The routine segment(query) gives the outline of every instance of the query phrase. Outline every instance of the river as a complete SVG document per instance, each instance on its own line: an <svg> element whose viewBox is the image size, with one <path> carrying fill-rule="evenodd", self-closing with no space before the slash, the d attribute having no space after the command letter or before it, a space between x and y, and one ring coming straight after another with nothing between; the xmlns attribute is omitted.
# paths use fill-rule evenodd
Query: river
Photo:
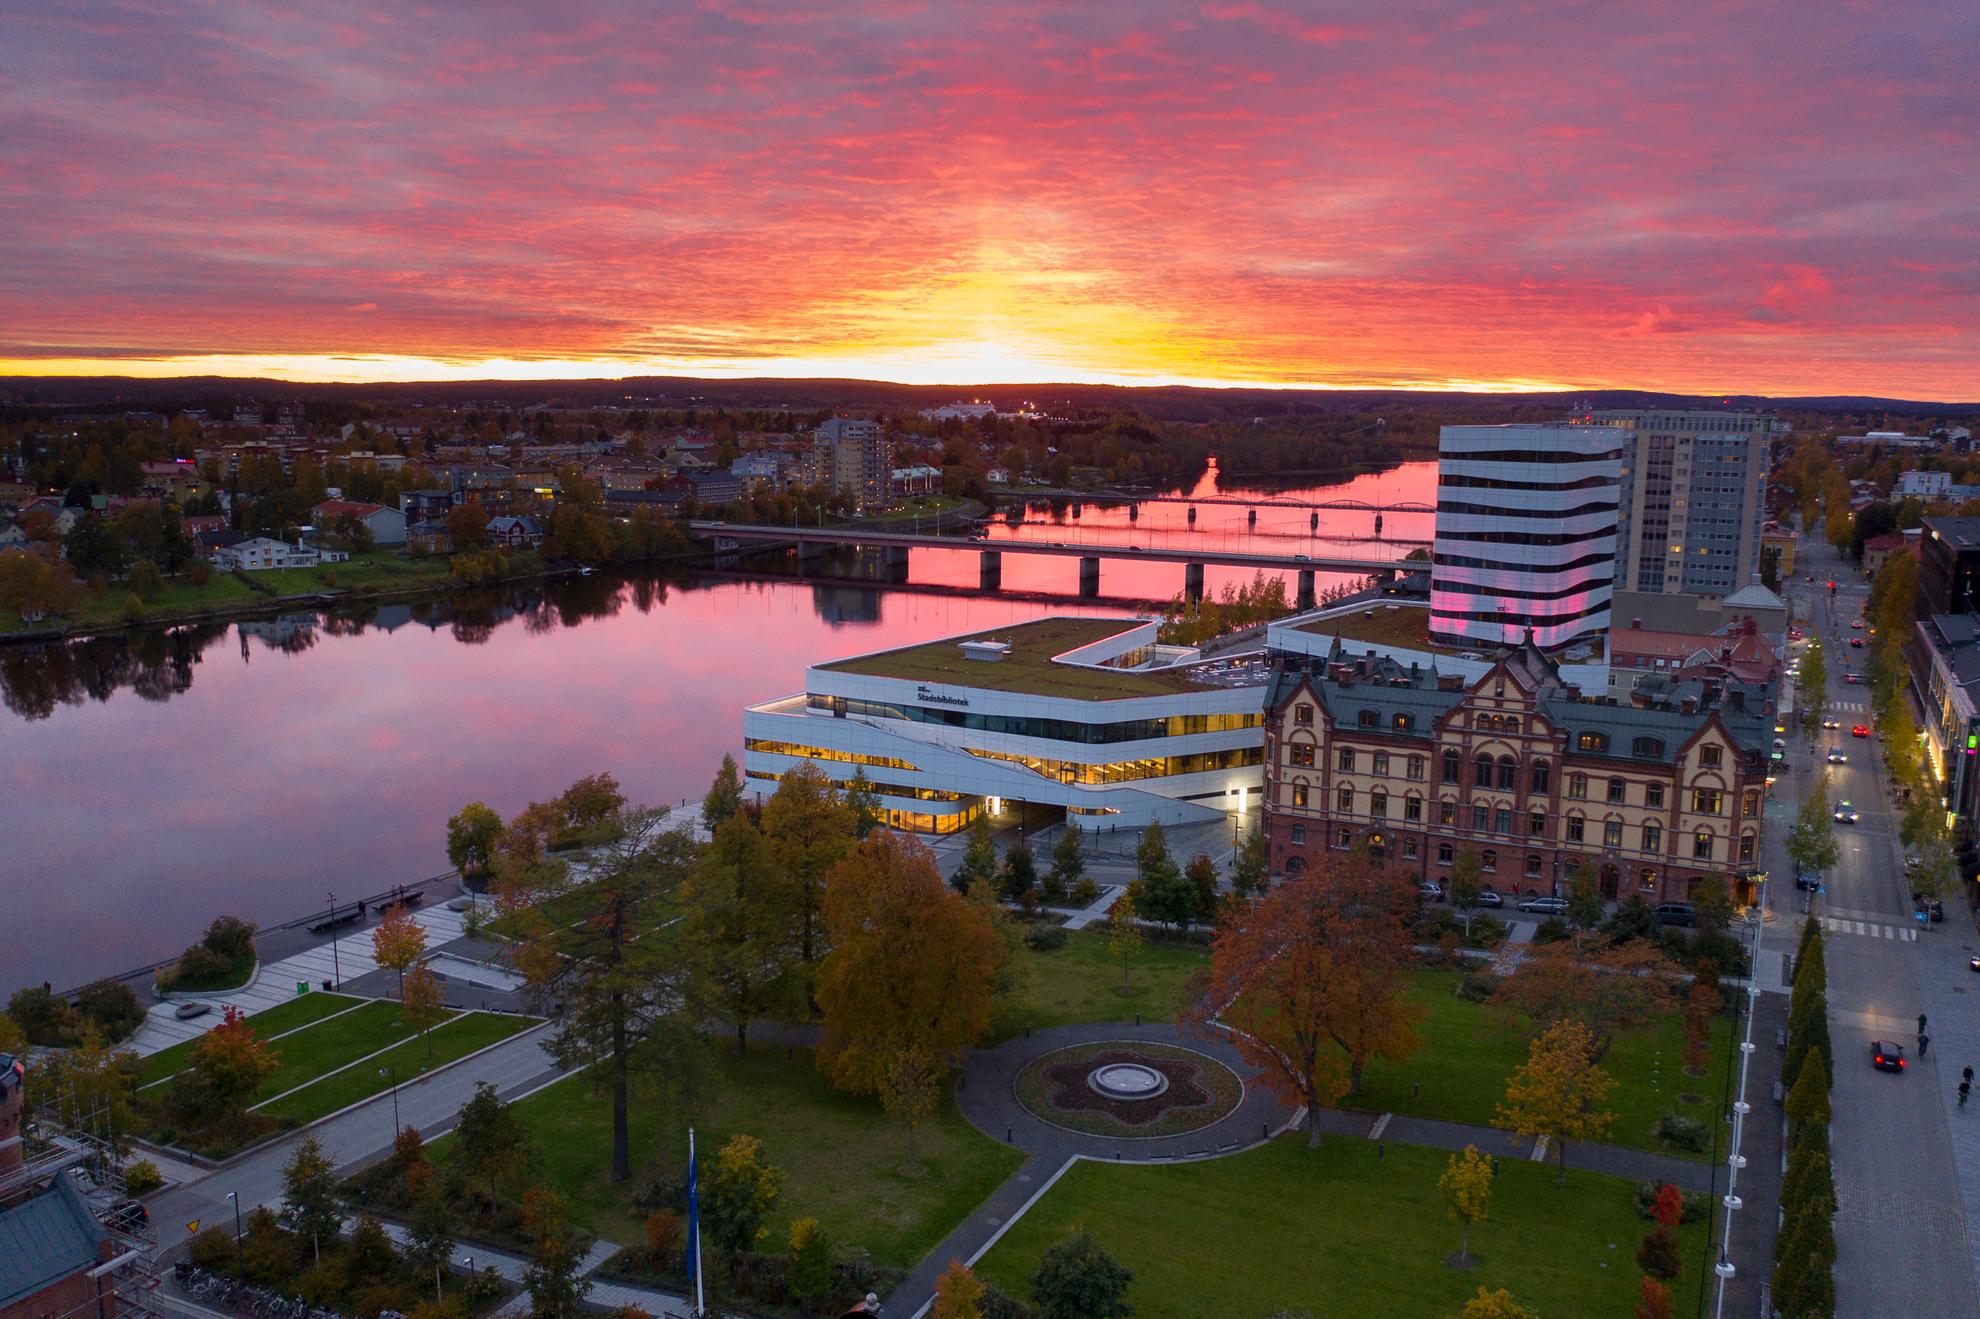
<svg viewBox="0 0 1980 1319"><path fill-rule="evenodd" d="M0 651L0 947L0 993L46 980L62 988L173 954L223 911L266 923L297 917L333 891L348 899L445 870L444 820L472 799L508 814L585 774L609 769L635 800L658 804L700 797L725 752L739 754L742 707L801 689L807 664L1055 613L1139 612L1181 590L1181 565L1106 561L1098 601L1078 600L1076 563L1052 556L1006 555L1000 594L979 593L976 551L913 551L905 584L818 577L818 573L858 574L866 561L849 551L798 579L794 563L740 573L583 578L456 599L99 638L38 651ZM1399 557L1405 546L1375 547L1372 512L1322 510L1316 535L1305 511L1264 509L1253 527L1242 508L1226 506L1168 503L1109 509L1030 511L1022 525L997 524L992 537L1206 544L1241 549ZM1435 463L1419 462L1337 483L1273 486L1270 498L1434 504ZM1388 513L1384 537L1429 540L1434 515ZM1249 574L1209 568L1209 590ZM1190 494L1219 494L1213 471Z"/></svg>

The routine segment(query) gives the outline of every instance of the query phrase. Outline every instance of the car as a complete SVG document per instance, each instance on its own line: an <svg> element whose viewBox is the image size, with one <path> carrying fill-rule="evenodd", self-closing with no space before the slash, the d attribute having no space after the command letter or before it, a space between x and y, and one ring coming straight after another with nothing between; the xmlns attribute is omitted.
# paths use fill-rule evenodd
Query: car
<svg viewBox="0 0 1980 1319"><path fill-rule="evenodd" d="M1419 886L1419 894L1427 902L1440 902L1444 900L1445 893L1442 885L1434 881L1424 881Z"/></svg>
<svg viewBox="0 0 1980 1319"><path fill-rule="evenodd" d="M180 1020L192 1020L207 1014L212 1010L208 1004L200 1002L183 1002L174 1011L174 1016Z"/></svg>
<svg viewBox="0 0 1980 1319"><path fill-rule="evenodd" d="M1855 825L1860 822L1860 814L1847 799L1839 803L1833 815L1834 822L1842 824Z"/></svg>
<svg viewBox="0 0 1980 1319"><path fill-rule="evenodd" d="M1690 902L1674 901L1658 904L1653 911L1661 925L1689 927L1696 923L1695 910Z"/></svg>
<svg viewBox="0 0 1980 1319"><path fill-rule="evenodd" d="M1807 891L1815 891L1821 887L1821 877L1819 872L1811 870L1800 870L1795 877L1795 886L1798 890Z"/></svg>
<svg viewBox="0 0 1980 1319"><path fill-rule="evenodd" d="M1564 914L1567 908L1567 899L1558 897L1533 897L1520 901L1517 905L1517 909L1522 912L1556 916Z"/></svg>
<svg viewBox="0 0 1980 1319"><path fill-rule="evenodd" d="M1852 648L1863 648L1864 644L1863 638L1851 637L1849 644Z"/></svg>
<svg viewBox="0 0 1980 1319"><path fill-rule="evenodd" d="M1943 902L1922 893L1913 893L1914 911L1926 912L1931 923L1939 923L1945 921Z"/></svg>
<svg viewBox="0 0 1980 1319"><path fill-rule="evenodd" d="M1871 1046L1872 1066L1879 1070L1902 1073L1906 1064L1902 1045L1885 1041L1873 1041Z"/></svg>
<svg viewBox="0 0 1980 1319"><path fill-rule="evenodd" d="M1838 730L1841 726L1839 721L1833 718L1827 718L1822 721L1822 727L1826 730Z"/></svg>
<svg viewBox="0 0 1980 1319"><path fill-rule="evenodd" d="M1861 618L1857 618L1852 620L1850 625L1852 629L1862 629L1866 626L1865 621Z"/></svg>
<svg viewBox="0 0 1980 1319"><path fill-rule="evenodd" d="M1848 685L1857 685L1861 684L1862 680L1861 676L1855 672L1846 673L1845 680Z"/></svg>
<svg viewBox="0 0 1980 1319"><path fill-rule="evenodd" d="M1785 739L1777 736L1772 743L1772 748L1776 751L1781 751L1785 749L1787 744Z"/></svg>
<svg viewBox="0 0 1980 1319"><path fill-rule="evenodd" d="M145 1205L134 1199L125 1199L117 1202L103 1212L102 1221L113 1230L131 1235L141 1232L149 1222L149 1213Z"/></svg>
<svg viewBox="0 0 1980 1319"><path fill-rule="evenodd" d="M1826 758L1828 764L1843 764L1847 763L1847 755L1838 749L1832 749L1828 754Z"/></svg>
<svg viewBox="0 0 1980 1319"><path fill-rule="evenodd" d="M1485 888L1480 890L1477 900L1477 906L1484 908L1502 908L1504 904L1504 898L1493 889Z"/></svg>
<svg viewBox="0 0 1980 1319"><path fill-rule="evenodd" d="M1294 557L1296 561L1303 562L1310 562L1310 556L1303 554L1296 554Z"/></svg>
<svg viewBox="0 0 1980 1319"><path fill-rule="evenodd" d="M1969 958L1969 967L1973 972L1980 973L1980 955L1974 955Z"/></svg>
<svg viewBox="0 0 1980 1319"><path fill-rule="evenodd" d="M1851 731L1853 736L1859 738L1868 738L1871 734L1871 730L1866 724L1858 723L1853 726Z"/></svg>

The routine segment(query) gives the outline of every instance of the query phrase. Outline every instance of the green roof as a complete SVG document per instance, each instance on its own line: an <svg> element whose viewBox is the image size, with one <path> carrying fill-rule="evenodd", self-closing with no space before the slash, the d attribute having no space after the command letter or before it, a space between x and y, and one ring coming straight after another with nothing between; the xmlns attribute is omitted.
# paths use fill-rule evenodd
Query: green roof
<svg viewBox="0 0 1980 1319"><path fill-rule="evenodd" d="M815 666L817 670L1081 700L1109 700L1201 690L1185 666L1143 673L1054 662L1056 656L1104 640L1143 623L1142 619L1063 617L1052 618L863 655ZM969 659L960 648L964 641L1008 642L1011 651L1003 660L992 661Z"/></svg>

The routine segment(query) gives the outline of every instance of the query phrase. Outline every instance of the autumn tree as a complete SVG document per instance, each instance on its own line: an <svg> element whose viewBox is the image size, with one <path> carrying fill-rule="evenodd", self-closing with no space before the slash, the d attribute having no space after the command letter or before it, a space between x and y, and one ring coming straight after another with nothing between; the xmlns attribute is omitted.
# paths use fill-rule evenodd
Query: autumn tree
<svg viewBox="0 0 1980 1319"><path fill-rule="evenodd" d="M447 1016L444 987L429 965L423 962L413 968L402 981L400 991L402 1017L425 1039L426 1053L430 1059L432 1050L430 1030Z"/></svg>
<svg viewBox="0 0 1980 1319"><path fill-rule="evenodd" d="M767 1163L761 1142L747 1134L736 1134L719 1150L700 1197L703 1228L718 1247L734 1253L751 1249L768 1234L767 1217L779 1198L784 1179L783 1173Z"/></svg>
<svg viewBox="0 0 1980 1319"><path fill-rule="evenodd" d="M1108 912L1108 942L1110 954L1121 959L1123 978L1120 993L1125 996L1131 993L1129 974L1130 958L1142 943L1142 934L1132 891L1119 892Z"/></svg>
<svg viewBox="0 0 1980 1319"><path fill-rule="evenodd" d="M1219 931L1213 942L1209 987L1190 1014L1200 1028L1207 1028L1213 1013L1232 1030L1228 1039L1260 1073L1259 1081L1288 1102L1306 1106L1309 1145L1319 1145L1318 1111L1359 1088L1365 1064L1377 1057L1400 1063L1422 1045L1414 1027L1423 1010L1405 997L1413 965L1408 919L1415 900L1414 889L1390 873L1336 861L1289 877Z"/></svg>
<svg viewBox="0 0 1980 1319"><path fill-rule="evenodd" d="M522 1283L529 1298L532 1319L573 1319L592 1283L583 1273L584 1249L571 1228L569 1204L560 1194L546 1187L536 1186L525 1192L522 1207L523 1228L530 1245Z"/></svg>
<svg viewBox="0 0 1980 1319"><path fill-rule="evenodd" d="M1510 1078L1505 1101L1498 1107L1493 1124L1523 1137L1545 1136L1555 1145L1559 1163L1558 1181L1564 1185L1566 1144L1569 1139L1591 1139L1606 1132L1613 1118L1599 1109L1615 1081L1597 1065L1595 1036L1580 1019L1566 1017L1557 1020L1530 1044L1528 1061Z"/></svg>
<svg viewBox="0 0 1980 1319"><path fill-rule="evenodd" d="M407 969L419 963L425 951L427 935L404 902L398 902L387 908L372 931L373 955L379 965L396 971L400 996L403 1001Z"/></svg>
<svg viewBox="0 0 1980 1319"><path fill-rule="evenodd" d="M933 1067L945 1070L989 1030L995 976L1005 950L986 914L944 884L928 846L906 835L882 830L869 836L833 870L825 889L824 926L832 947L818 973L818 1001L823 1013L820 1063L837 1086L854 1094L882 1093L891 1066L904 1049L921 1048Z"/></svg>
<svg viewBox="0 0 1980 1319"><path fill-rule="evenodd" d="M1578 946L1583 933L1598 926L1605 915L1605 906L1594 865L1585 858L1577 858L1571 870L1565 915L1575 932L1575 941Z"/></svg>
<svg viewBox="0 0 1980 1319"><path fill-rule="evenodd" d="M952 1259L937 1281L935 1297L929 1319L984 1319L982 1307L986 1292L985 1287L960 1259Z"/></svg>
<svg viewBox="0 0 1980 1319"><path fill-rule="evenodd" d="M1214 917L1217 904L1216 891L1218 873L1215 862L1207 853L1196 853L1184 867L1183 876L1194 898L1193 916L1200 921L1208 921Z"/></svg>
<svg viewBox="0 0 1980 1319"><path fill-rule="evenodd" d="M1466 845L1458 854L1446 884L1446 896L1463 921L1466 939L1470 937L1472 912L1477 906L1482 890L1482 863L1476 849Z"/></svg>
<svg viewBox="0 0 1980 1319"><path fill-rule="evenodd" d="M504 829L502 818L484 803L472 802L448 820L447 831L447 852L450 862L465 876L485 874L489 868L494 848Z"/></svg>
<svg viewBox="0 0 1980 1319"><path fill-rule="evenodd" d="M225 1006L221 1024L205 1032L193 1048L189 1064L173 1081L175 1107L202 1118L220 1118L239 1113L281 1064L237 1007Z"/></svg>
<svg viewBox="0 0 1980 1319"><path fill-rule="evenodd" d="M854 846L852 816L822 771L806 763L787 772L763 808L762 827L782 888L782 898L802 962L810 967L823 956L823 910L827 875Z"/></svg>
<svg viewBox="0 0 1980 1319"><path fill-rule="evenodd" d="M1668 962L1661 951L1642 942L1636 941L1578 952L1560 943L1533 946L1495 993L1495 1001L1510 1007L1535 1032L1563 1019L1576 1021L1590 1034L1597 1061L1603 1056L1616 1034L1651 1022L1669 1006L1671 991Z"/></svg>
<svg viewBox="0 0 1980 1319"><path fill-rule="evenodd" d="M705 827L712 833L724 822L735 815L742 808L743 790L738 765L732 756L725 754L703 802L702 816Z"/></svg>
<svg viewBox="0 0 1980 1319"><path fill-rule="evenodd" d="M1489 1208L1494 1170L1491 1159L1480 1155L1475 1145L1467 1145L1461 1155L1452 1155L1438 1183L1452 1218L1461 1224L1461 1241L1458 1263L1459 1268L1469 1267L1468 1236L1472 1224L1485 1220Z"/></svg>
<svg viewBox="0 0 1980 1319"><path fill-rule="evenodd" d="M610 1094L612 1109L612 1181L630 1178L629 1117L632 1074L643 1070L682 1087L694 1079L700 1055L683 957L664 930L674 916L674 902L699 850L686 830L666 830L662 813L632 808L592 828L610 835L594 849L581 876L556 894L562 906L554 918L538 903L526 901L515 911L520 938L514 958L533 1000L553 1011L557 1024L549 1047L562 1066L581 1068Z"/></svg>
<svg viewBox="0 0 1980 1319"><path fill-rule="evenodd" d="M758 1018L803 1012L804 998L796 970L798 954L785 897L771 861L769 843L749 816L735 813L720 823L682 890L686 950L696 1002L711 1015L732 1025L739 1055L746 1053L749 1025Z"/></svg>
<svg viewBox="0 0 1980 1319"><path fill-rule="evenodd" d="M298 1236L311 1240L316 1264L321 1266L323 1242L336 1244L343 1221L339 1188L333 1165L314 1135L307 1135L296 1145L289 1161L283 1168L284 1206L281 1217L282 1225Z"/></svg>
<svg viewBox="0 0 1980 1319"><path fill-rule="evenodd" d="M1687 1068L1698 1069L1705 1067L1712 1019L1721 1006L1721 995L1708 978L1696 978L1687 993L1683 1012L1684 1048L1684 1063Z"/></svg>
<svg viewBox="0 0 1980 1319"><path fill-rule="evenodd" d="M1673 1319L1674 1311L1669 1289L1665 1284L1650 1276L1640 1278L1639 1297L1633 1311L1633 1319Z"/></svg>
<svg viewBox="0 0 1980 1319"><path fill-rule="evenodd" d="M786 1276L788 1289L801 1304L808 1319L815 1305L829 1299L834 1287L833 1248L830 1236L816 1218L806 1217L792 1221L789 1230L786 1257Z"/></svg>

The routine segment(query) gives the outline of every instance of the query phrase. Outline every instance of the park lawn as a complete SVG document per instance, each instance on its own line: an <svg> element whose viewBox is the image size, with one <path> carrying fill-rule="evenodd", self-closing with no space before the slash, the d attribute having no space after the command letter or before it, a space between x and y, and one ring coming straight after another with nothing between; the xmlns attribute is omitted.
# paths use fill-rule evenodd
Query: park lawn
<svg viewBox="0 0 1980 1319"><path fill-rule="evenodd" d="M402 1086L424 1074L512 1036L536 1024L534 1019L512 1015L466 1012L434 1028L427 1039L411 1038L381 1055L330 1074L305 1088L293 1089L254 1110L261 1115L293 1120L296 1125L308 1123L391 1088L393 1075Z"/></svg>
<svg viewBox="0 0 1980 1319"><path fill-rule="evenodd" d="M298 1032L269 1047L281 1064L256 1093L255 1104L268 1101L416 1034L413 1026L404 1019L398 1002L377 999L360 1008Z"/></svg>
<svg viewBox="0 0 1980 1319"><path fill-rule="evenodd" d="M1288 1310L1341 1319L1453 1315L1481 1286L1508 1289L1515 1299L1541 1316L1628 1315L1638 1295L1637 1243L1653 1224L1635 1211L1633 1182L1572 1170L1565 1186L1555 1185L1555 1169L1515 1158L1499 1161L1487 1220L1471 1229L1472 1269L1463 1272L1445 1266L1460 1239L1436 1184L1451 1156L1443 1151L1389 1144L1383 1157L1372 1142L1331 1136L1318 1151L1294 1134L1233 1157L1167 1166L1077 1162L975 1266L979 1276L1021 1299L1044 1250L1073 1232L1086 1231L1135 1276L1127 1294L1138 1319L1199 1319L1212 1315L1259 1316ZM1685 1267L1673 1289L1678 1314L1692 1314L1706 1229L1701 1222L1679 1229Z"/></svg>
<svg viewBox="0 0 1980 1319"><path fill-rule="evenodd" d="M145 602L145 622L156 622L205 613L214 609L255 602L263 598L251 588L227 573L215 572L204 587L196 587L183 575L166 578L164 588L153 601ZM100 597L83 592L76 612L64 621L72 627L95 627L124 621L126 602L131 592L127 582L111 582ZM45 619L29 625L14 610L0 610L0 633L48 628L56 621Z"/></svg>
<svg viewBox="0 0 1980 1319"><path fill-rule="evenodd" d="M444 557L411 557L394 547L354 553L348 561L309 568L266 570L252 574L256 581L270 587L278 596L338 589L365 592L435 585L452 581L450 561Z"/></svg>
<svg viewBox="0 0 1980 1319"><path fill-rule="evenodd" d="M881 1267L910 1268L1020 1166L1024 1156L973 1129L945 1092L939 1113L915 1133L920 1172L906 1175L906 1130L885 1115L877 1099L842 1094L820 1073L809 1050L758 1044L743 1058L720 1041L710 1041L710 1079L695 1136L704 1175L721 1145L739 1133L760 1139L768 1160L787 1175L781 1196L769 1215L770 1249L780 1249L791 1220L809 1215L818 1218L844 1252L866 1249ZM608 1098L575 1076L516 1104L516 1111L535 1134L538 1152L534 1175L569 1198L574 1221L601 1237L629 1245L641 1241L646 1211L631 1204L632 1194L660 1172L682 1173L687 1160L686 1122L666 1103L634 1095L631 1133L633 1178L616 1186L609 1182L611 1108Z"/></svg>
<svg viewBox="0 0 1980 1319"><path fill-rule="evenodd" d="M1471 1003L1457 996L1458 972L1419 971L1408 993L1426 1011L1417 1028L1425 1044L1415 1056L1400 1064L1370 1063L1360 1094L1338 1100L1339 1107L1410 1115L1487 1125L1504 1096L1507 1080L1527 1059L1529 1038L1514 1014L1494 1005ZM1659 1116L1670 1112L1709 1123L1717 1120L1716 1102L1724 1095L1730 1022L1723 1014L1715 1018L1705 1077L1689 1078L1682 1070L1683 1031L1676 1011L1658 1023L1618 1036L1601 1064L1617 1081L1607 1103L1615 1117L1605 1143L1704 1159L1710 1152L1686 1155L1659 1142L1652 1130ZM1703 1102L1691 1104L1679 1100L1680 1093L1698 1096Z"/></svg>
<svg viewBox="0 0 1980 1319"><path fill-rule="evenodd" d="M993 1039L1007 1039L1022 1032L1027 1025L1035 1029L1076 1023L1133 1021L1138 1012L1144 1021L1172 1021L1187 1004L1190 981L1209 966L1208 949L1200 945L1144 941L1130 954L1128 976L1131 994L1121 994L1122 962L1110 954L1105 930L1069 930L1066 945L1051 951L1023 949L1031 985L1024 1002L1002 1008L993 1023Z"/></svg>
<svg viewBox="0 0 1980 1319"><path fill-rule="evenodd" d="M309 992L262 1012L250 1015L248 1021L260 1038L266 1041L279 1034L296 1030L322 1019L358 1006L365 1001L356 997L326 992ZM143 1058L140 1069L140 1085L146 1085L168 1078L187 1065L201 1037L193 1037Z"/></svg>

